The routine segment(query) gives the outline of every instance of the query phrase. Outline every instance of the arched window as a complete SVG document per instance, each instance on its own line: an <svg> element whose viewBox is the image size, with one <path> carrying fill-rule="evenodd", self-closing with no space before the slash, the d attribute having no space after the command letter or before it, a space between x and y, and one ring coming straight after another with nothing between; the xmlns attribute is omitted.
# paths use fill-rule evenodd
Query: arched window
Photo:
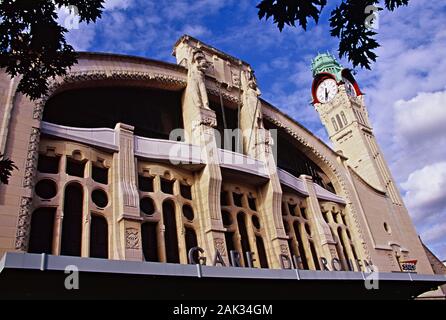
<svg viewBox="0 0 446 320"><path fill-rule="evenodd" d="M189 250L193 248L198 246L198 243L196 234L193 228L187 227L185 229L185 235L186 251L188 255L189 251ZM194 260L198 262L198 252L195 252L194 255Z"/></svg>
<svg viewBox="0 0 446 320"><path fill-rule="evenodd" d="M344 126L340 118L339 114L337 114L336 117L337 121L339 125L339 126L341 130Z"/></svg>
<svg viewBox="0 0 446 320"><path fill-rule="evenodd" d="M331 119L333 126L335 130L336 131L340 130L339 129L338 125L334 117L331 118Z"/></svg>
<svg viewBox="0 0 446 320"><path fill-rule="evenodd" d="M39 208L33 212L31 222L31 226L28 253L43 253L50 254L52 253L53 233L54 223L56 208Z"/></svg>
<svg viewBox="0 0 446 320"><path fill-rule="evenodd" d="M138 182L140 202L140 216L143 221L141 227L141 240L145 260L155 262L179 263L188 264L188 250L196 246L203 247L200 243L200 233L196 232L200 229L200 222L197 218L195 205L192 200L193 196L192 192L194 179L193 175L186 170L162 164L142 161L138 159Z"/></svg>
<svg viewBox="0 0 446 320"><path fill-rule="evenodd" d="M266 238L266 231L263 223L261 214L257 211L259 207L257 200L259 198L256 193L256 189L246 185L241 186L228 182L223 184L221 192L223 196L222 197L221 205L222 209L221 213L224 227L226 228L225 235L227 255L230 259L230 263L234 265L238 261L232 261L231 251L235 251L240 257L239 261L241 266L246 267L252 266L258 268L268 268L269 264L265 240ZM253 259L247 258L248 254Z"/></svg>
<svg viewBox="0 0 446 320"><path fill-rule="evenodd" d="M72 183L65 187L65 192L63 212L62 234L61 245L61 255L74 256L81 256L82 228L83 204L83 193L82 186L76 183Z"/></svg>
<svg viewBox="0 0 446 320"><path fill-rule="evenodd" d="M256 235L256 241L258 256L261 268L268 268L268 264L266 252L263 241L262 237Z"/></svg>
<svg viewBox="0 0 446 320"><path fill-rule="evenodd" d="M237 223L240 235L241 240L242 252L242 260L244 261L244 265L245 267L248 265L245 256L246 252L251 252L248 235L247 228L246 229L245 214L241 212L237 214Z"/></svg>
<svg viewBox="0 0 446 320"><path fill-rule="evenodd" d="M103 217L95 215L91 215L90 239L90 257L95 258L101 258L108 259L109 254L108 253L108 227L106 219Z"/></svg>
<svg viewBox="0 0 446 320"><path fill-rule="evenodd" d="M312 256L314 265L315 265L316 270L320 270L320 266L318 257L316 249L313 241L309 241L310 245L310 249Z"/></svg>
<svg viewBox="0 0 446 320"><path fill-rule="evenodd" d="M329 225L332 233L333 238L337 240L336 248L338 257L344 270L350 270L355 269L355 264L353 261L357 260L357 254L353 245L351 231L349 228L348 221L345 211L344 207L336 203L328 202L321 202L321 211L334 218L328 220L327 224ZM360 269L355 271L361 271ZM350 260L353 262L351 264Z"/></svg>
<svg viewBox="0 0 446 320"><path fill-rule="evenodd" d="M306 250L304 246L303 238L302 238L300 230L300 226L299 222L295 222L293 226L294 228L295 238L297 242L298 252L299 250L299 255L301 259L304 269L309 269L308 262L308 260Z"/></svg>
<svg viewBox="0 0 446 320"><path fill-rule="evenodd" d="M316 248L317 242L313 234L315 229L313 224L312 213L306 206L306 201L299 195L292 193L284 193L282 199L282 215L286 234L289 238L289 247L292 255L299 259L295 261L298 265L296 266L301 269L314 270L319 268L318 258Z"/></svg>
<svg viewBox="0 0 446 320"><path fill-rule="evenodd" d="M165 228L165 235L164 233L165 240L166 258L166 262L171 263L179 263L178 237L177 236L177 227L175 213L175 206L173 202L169 200L163 201L163 220Z"/></svg>
<svg viewBox="0 0 446 320"><path fill-rule="evenodd" d="M157 237L158 229L158 222L148 222L142 224L141 228L142 238L142 245L145 261L159 262L158 247L158 235Z"/></svg>
<svg viewBox="0 0 446 320"><path fill-rule="evenodd" d="M345 111L341 111L341 117L344 123L344 125L347 125L348 123L347 118L344 112Z"/></svg>

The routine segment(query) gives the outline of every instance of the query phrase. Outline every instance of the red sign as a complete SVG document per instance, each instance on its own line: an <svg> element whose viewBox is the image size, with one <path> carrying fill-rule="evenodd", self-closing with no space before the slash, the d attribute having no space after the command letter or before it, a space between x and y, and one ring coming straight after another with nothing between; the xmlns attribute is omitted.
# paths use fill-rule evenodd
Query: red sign
<svg viewBox="0 0 446 320"><path fill-rule="evenodd" d="M417 260L410 260L406 261L402 261L400 262L400 266L403 272L416 272L416 268Z"/></svg>

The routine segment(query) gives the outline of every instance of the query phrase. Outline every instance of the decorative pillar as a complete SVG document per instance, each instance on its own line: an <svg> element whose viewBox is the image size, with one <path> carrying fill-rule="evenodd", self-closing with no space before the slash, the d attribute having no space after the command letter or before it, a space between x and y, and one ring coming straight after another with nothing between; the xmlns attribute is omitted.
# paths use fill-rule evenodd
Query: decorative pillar
<svg viewBox="0 0 446 320"><path fill-rule="evenodd" d="M253 71L248 67L242 72L241 81L243 93L242 98L243 105L241 109L240 123L243 134L243 143L245 154L263 162L269 179L267 183L259 188L259 211L264 225L268 228L267 237L265 244L268 254L269 264L271 268L281 268L280 254L284 254L291 257L285 232L283 225L281 210L282 196L282 191L272 148L273 142L271 134L263 127L262 114L262 106L259 98L260 94Z"/></svg>
<svg viewBox="0 0 446 320"><path fill-rule="evenodd" d="M175 47L177 61L188 68L187 86L183 98L183 114L186 142L200 146L202 161L207 165L195 175L195 182L193 188L193 192L196 196L194 200L198 209L201 235L205 242L201 244L209 261L212 261L217 249L228 266L229 262L224 235L225 230L221 218L220 196L222 180L219 162L219 154L214 129L217 125L216 113L209 108L208 98L205 83L205 75L210 65L203 51L185 39Z"/></svg>
<svg viewBox="0 0 446 320"><path fill-rule="evenodd" d="M139 205L139 196L136 181L136 170L134 152L134 138L133 133L134 127L122 123L118 123L115 128L116 139L119 144L119 152L114 154L113 160L114 164L113 177L114 219L115 230L113 230L115 247L114 254L116 259L142 261L143 259L141 243L141 221Z"/></svg>
<svg viewBox="0 0 446 320"><path fill-rule="evenodd" d="M320 205L318 200L313 182L312 177L307 175L301 175L300 177L302 180L309 195L306 199L307 205L310 215L309 215L313 220L316 231L315 234L319 241L320 247L319 254L327 260L331 264L332 259L336 258L339 259L337 255L336 244L333 238L329 225L324 221L321 210Z"/></svg>

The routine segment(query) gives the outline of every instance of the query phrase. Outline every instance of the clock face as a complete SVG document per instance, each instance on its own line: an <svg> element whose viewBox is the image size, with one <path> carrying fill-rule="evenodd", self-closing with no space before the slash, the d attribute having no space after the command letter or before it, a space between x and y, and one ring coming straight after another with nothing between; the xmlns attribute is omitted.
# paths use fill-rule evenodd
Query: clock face
<svg viewBox="0 0 446 320"><path fill-rule="evenodd" d="M319 85L317 89L316 95L318 100L322 103L326 103L330 101L335 97L338 92L337 82L333 79L324 79Z"/></svg>
<svg viewBox="0 0 446 320"><path fill-rule="evenodd" d="M356 91L353 85L348 79L344 78L343 77L343 81L345 86L346 92L349 96L354 97L356 96Z"/></svg>

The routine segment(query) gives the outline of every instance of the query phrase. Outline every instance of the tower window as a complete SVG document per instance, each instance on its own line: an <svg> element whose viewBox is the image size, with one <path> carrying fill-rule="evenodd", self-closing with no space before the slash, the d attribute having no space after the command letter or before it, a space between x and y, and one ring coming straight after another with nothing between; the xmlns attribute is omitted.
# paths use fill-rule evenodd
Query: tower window
<svg viewBox="0 0 446 320"><path fill-rule="evenodd" d="M336 115L336 118L340 128L341 129L344 127L339 115Z"/></svg>
<svg viewBox="0 0 446 320"><path fill-rule="evenodd" d="M336 131L340 130L339 129L339 128L334 118L335 117L331 118L332 123L335 130Z"/></svg>
<svg viewBox="0 0 446 320"><path fill-rule="evenodd" d="M346 125L348 124L347 118L344 112L342 110L341 115L341 117L345 126Z"/></svg>

